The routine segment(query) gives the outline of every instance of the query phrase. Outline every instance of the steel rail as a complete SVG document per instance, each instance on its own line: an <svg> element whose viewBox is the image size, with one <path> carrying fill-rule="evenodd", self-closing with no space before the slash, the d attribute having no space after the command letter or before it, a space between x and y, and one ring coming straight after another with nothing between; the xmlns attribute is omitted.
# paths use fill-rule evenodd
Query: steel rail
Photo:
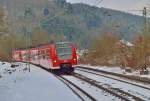
<svg viewBox="0 0 150 101"><path fill-rule="evenodd" d="M122 100L126 101L130 101L131 100L124 96L128 96L131 97L136 101L144 101L144 100L136 96L129 94L131 93L124 92L124 91L119 89L115 89L111 88L112 89L105 87L101 86L103 85L98 84L98 82L94 80L89 78L77 73L74 73L73 76L77 78L90 84L94 86L107 92L111 94L112 95L113 95L121 99Z"/></svg>
<svg viewBox="0 0 150 101"><path fill-rule="evenodd" d="M142 77L133 76L132 74L132 76L120 74L106 71L102 70L95 69L87 67L80 66L76 66L76 68L86 69L94 71L99 72L106 74L107 74L120 77L124 78L138 82L145 83L146 84L150 84L150 79Z"/></svg>
<svg viewBox="0 0 150 101"><path fill-rule="evenodd" d="M80 69L76 69L77 71L81 71L93 74L100 76L101 76L112 79L118 81L126 83L132 85L142 88L148 90L150 90L150 88L143 86L133 83L122 80L118 79L114 77L110 77L106 75L99 74L98 71L96 74L96 71L91 72L91 71L84 69L86 70L82 69L84 70Z"/></svg>
<svg viewBox="0 0 150 101"><path fill-rule="evenodd" d="M32 64L37 66L40 67L40 68L45 70L46 71L51 73L57 78L61 81L68 87L73 91L73 93L77 95L82 101L87 101L83 99L85 98L81 97L81 95L80 95L72 88L70 87L72 86L68 85L70 84L75 87L76 88L90 99L92 100L90 101L97 101L97 100L86 92L82 89L76 85L72 82L68 80L61 76L59 76L55 74L52 73L51 70L48 69L43 67L43 66L35 64L32 63ZM66 83L70 83L68 84Z"/></svg>

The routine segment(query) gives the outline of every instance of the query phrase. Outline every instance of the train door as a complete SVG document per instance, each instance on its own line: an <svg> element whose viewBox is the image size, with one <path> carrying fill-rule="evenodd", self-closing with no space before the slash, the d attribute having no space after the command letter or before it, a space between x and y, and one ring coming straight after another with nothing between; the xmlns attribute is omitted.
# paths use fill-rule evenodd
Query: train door
<svg viewBox="0 0 150 101"><path fill-rule="evenodd" d="M31 50L30 54L31 52L30 56L31 62L35 64L39 64L38 55L38 49L35 49Z"/></svg>
<svg viewBox="0 0 150 101"><path fill-rule="evenodd" d="M51 51L50 49L51 55L50 53L51 61L51 66L52 64L51 69L60 69L60 65L58 64L60 64L57 56L56 47L55 45L51 45Z"/></svg>
<svg viewBox="0 0 150 101"><path fill-rule="evenodd" d="M50 50L50 48L43 48L45 49L41 49L39 52L40 65L44 66L46 68L50 69L52 64L51 63Z"/></svg>

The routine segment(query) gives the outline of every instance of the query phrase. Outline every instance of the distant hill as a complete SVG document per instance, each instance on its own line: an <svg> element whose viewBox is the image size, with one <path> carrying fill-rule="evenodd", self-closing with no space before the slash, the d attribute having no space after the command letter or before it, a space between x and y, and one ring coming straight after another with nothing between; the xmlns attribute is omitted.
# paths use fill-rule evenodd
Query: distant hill
<svg viewBox="0 0 150 101"><path fill-rule="evenodd" d="M129 40L142 31L144 19L142 17L123 12L110 9L102 8L100 8L79 3L75 4L72 4L68 3L64 0L48 0L50 1L44 0L32 0L3 0L3 3L7 6L10 13L9 18L13 21L11 22L16 22L16 26L12 25L13 29L17 28L17 33L23 33L23 28L24 28L23 24L25 20L24 21L24 16L25 8L27 7L27 3L30 7L32 11L32 21L33 28L38 27L39 27L46 31L50 34L64 34L67 38L68 40L72 40L80 43L82 46L87 47L94 38L102 34L103 33L111 33L119 35L122 38ZM49 14L44 16L43 11L43 9L48 9L49 13L47 13ZM28 4L32 3L32 5Z"/></svg>

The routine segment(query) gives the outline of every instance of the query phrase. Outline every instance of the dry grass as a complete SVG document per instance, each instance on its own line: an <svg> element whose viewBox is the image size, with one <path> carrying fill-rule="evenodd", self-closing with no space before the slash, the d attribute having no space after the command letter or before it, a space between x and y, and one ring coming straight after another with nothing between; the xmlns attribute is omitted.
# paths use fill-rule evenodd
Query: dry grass
<svg viewBox="0 0 150 101"><path fill-rule="evenodd" d="M122 45L118 45L118 42L120 42L118 37L116 36L102 35L99 39L95 40L95 41L92 46L88 53L83 56L80 60L81 63L91 64L92 65L113 66L130 67L133 69L145 69L150 66L150 35L144 35L136 38L135 37L133 43L135 44L132 46L128 46L122 43L120 44Z"/></svg>

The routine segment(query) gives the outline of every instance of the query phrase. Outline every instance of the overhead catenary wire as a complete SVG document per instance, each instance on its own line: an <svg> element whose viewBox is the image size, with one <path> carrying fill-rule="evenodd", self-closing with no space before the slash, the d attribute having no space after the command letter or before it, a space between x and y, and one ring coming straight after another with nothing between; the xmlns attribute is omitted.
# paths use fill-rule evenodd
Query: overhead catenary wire
<svg viewBox="0 0 150 101"><path fill-rule="evenodd" d="M147 18L150 14L150 7L148 7L144 6L143 9L133 9L125 10L125 12L131 13L129 12L136 13L140 13L142 17L145 10L146 9Z"/></svg>
<svg viewBox="0 0 150 101"><path fill-rule="evenodd" d="M130 10L128 11L136 12L140 12L142 14L143 18L143 32L140 36L143 38L144 38L144 34L147 34L148 33L148 29L147 31L148 27L147 29L148 23L147 16L148 18L149 14L148 12L150 11L148 8L149 7L143 7L143 9L141 10ZM143 57L144 49L146 48L145 45L142 45L142 41L141 40L140 45L142 48L140 48L140 57L142 58ZM142 70L147 69L147 56L144 56L144 66L142 66ZM144 42L144 41L143 40L143 42Z"/></svg>
<svg viewBox="0 0 150 101"><path fill-rule="evenodd" d="M103 1L104 0L96 0L95 5L96 6L98 7Z"/></svg>
<svg viewBox="0 0 150 101"><path fill-rule="evenodd" d="M100 5L98 4L102 3L103 0L98 0L97 4Z"/></svg>

